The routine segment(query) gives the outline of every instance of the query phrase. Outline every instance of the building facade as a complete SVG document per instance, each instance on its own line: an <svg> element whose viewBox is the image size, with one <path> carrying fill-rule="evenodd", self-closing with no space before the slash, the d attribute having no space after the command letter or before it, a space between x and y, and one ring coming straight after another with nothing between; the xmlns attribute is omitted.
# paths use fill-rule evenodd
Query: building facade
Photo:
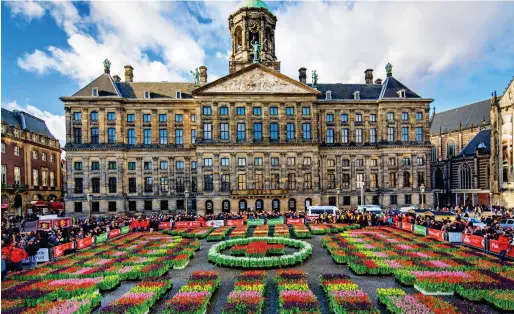
<svg viewBox="0 0 514 314"><path fill-rule="evenodd" d="M67 189L66 208L86 213L90 206L93 213L151 210L189 210L201 214L243 210L303 210L310 205L319 204L343 207L356 206L360 201L362 183L365 203L391 207L422 203L420 188L425 185L424 205L431 206L432 202L429 161L431 149L429 127L429 104L434 100L421 97L393 77L390 63L386 68L386 79L373 81L373 70L365 70L364 84L318 83L317 74L313 73L313 81L307 84L307 70L300 67L298 80L282 75L275 51L275 27L277 20L262 1L249 1L228 18L232 44L228 75L207 84L207 68L203 66L198 69L193 83L163 83L134 82L134 68L125 66L125 80L110 75L109 62L105 65L103 74L72 96L62 98L66 113ZM92 196L91 204L85 199L89 192Z"/></svg>
<svg viewBox="0 0 514 314"><path fill-rule="evenodd" d="M2 153L1 157L2 209L2 214L11 214L22 215L31 211L31 204L38 200L45 200L49 201L62 199L61 153L60 144L49 131L44 121L23 111L10 111L2 108L2 121L1 138Z"/></svg>

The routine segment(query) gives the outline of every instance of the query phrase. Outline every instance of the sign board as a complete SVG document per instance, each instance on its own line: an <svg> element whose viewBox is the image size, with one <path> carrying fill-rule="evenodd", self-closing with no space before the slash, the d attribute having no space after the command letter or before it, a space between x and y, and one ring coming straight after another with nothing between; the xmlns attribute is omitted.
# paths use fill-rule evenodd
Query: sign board
<svg viewBox="0 0 514 314"><path fill-rule="evenodd" d="M59 257L64 255L64 251L67 250L73 249L74 245L74 243L72 242L68 242L70 243L67 243L56 246L53 248L54 252L54 257Z"/></svg>
<svg viewBox="0 0 514 314"><path fill-rule="evenodd" d="M66 218L60 218L52 220L53 225L54 229L56 227L66 228L67 227L71 227L72 223L72 219L68 217Z"/></svg>
<svg viewBox="0 0 514 314"><path fill-rule="evenodd" d="M498 241L496 240L491 239L490 241L489 239L489 249L490 251L498 254L501 252ZM510 249L507 253L506 251L506 256L508 256L514 258L514 246L513 247L511 244Z"/></svg>
<svg viewBox="0 0 514 314"><path fill-rule="evenodd" d="M47 219L43 220L42 221L41 219L37 221L37 229L39 229L48 230L52 228L52 220Z"/></svg>
<svg viewBox="0 0 514 314"><path fill-rule="evenodd" d="M108 232L108 236L109 238L113 238L119 236L121 234L121 230L119 229L113 229Z"/></svg>
<svg viewBox="0 0 514 314"><path fill-rule="evenodd" d="M86 237L88 238L79 239L75 240L77 241L77 249L79 250L85 248L86 248L93 245L93 237Z"/></svg>
<svg viewBox="0 0 514 314"><path fill-rule="evenodd" d="M206 226L213 227L217 228L218 227L224 226L224 221L222 220L210 220L206 222Z"/></svg>
<svg viewBox="0 0 514 314"><path fill-rule="evenodd" d="M423 226L418 225L414 225L414 229L413 232L417 234L424 235L426 235L427 228Z"/></svg>
<svg viewBox="0 0 514 314"><path fill-rule="evenodd" d="M444 232L440 230L428 228L428 237L439 240L440 241L444 241Z"/></svg>
<svg viewBox="0 0 514 314"><path fill-rule="evenodd" d="M126 234L130 232L130 228L129 226L125 226L121 228L120 233L122 234Z"/></svg>
<svg viewBox="0 0 514 314"><path fill-rule="evenodd" d="M413 229L413 224L406 222L402 222L402 227L400 227L404 230L408 231L412 231Z"/></svg>
<svg viewBox="0 0 514 314"><path fill-rule="evenodd" d="M160 222L159 225L159 229L171 229L171 224L172 226L171 222Z"/></svg>
<svg viewBox="0 0 514 314"><path fill-rule="evenodd" d="M288 218L286 221L286 222L288 225L291 224L303 224L304 222L302 218Z"/></svg>
<svg viewBox="0 0 514 314"><path fill-rule="evenodd" d="M47 248L41 248L37 251L36 258L37 263L46 262L50 261L49 260L49 249ZM29 262L28 258L27 260L22 261L23 264L28 264Z"/></svg>
<svg viewBox="0 0 514 314"><path fill-rule="evenodd" d="M97 236L96 235L95 243L99 243L104 242L108 239L108 233L104 233L102 234L101 234Z"/></svg>
<svg viewBox="0 0 514 314"><path fill-rule="evenodd" d="M284 222L283 217L279 217L281 218L277 218L267 219L267 223L268 225L272 225L283 224Z"/></svg>
<svg viewBox="0 0 514 314"><path fill-rule="evenodd" d="M485 242L483 237L472 235L465 234L464 236L463 234L463 243L468 245L482 249L486 248L485 247Z"/></svg>
<svg viewBox="0 0 514 314"><path fill-rule="evenodd" d="M200 227L204 224L200 221L178 221L174 223L176 228L181 228L196 227Z"/></svg>
<svg viewBox="0 0 514 314"><path fill-rule="evenodd" d="M263 225L264 223L264 219L251 219L247 220L247 226L252 226Z"/></svg>
<svg viewBox="0 0 514 314"><path fill-rule="evenodd" d="M227 220L226 223L227 226L242 226L244 225L244 221L242 220Z"/></svg>

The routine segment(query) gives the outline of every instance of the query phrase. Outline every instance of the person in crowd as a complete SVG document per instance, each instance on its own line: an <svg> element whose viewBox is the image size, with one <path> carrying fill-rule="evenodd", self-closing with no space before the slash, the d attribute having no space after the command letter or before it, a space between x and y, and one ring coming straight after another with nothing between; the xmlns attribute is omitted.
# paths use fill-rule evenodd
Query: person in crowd
<svg viewBox="0 0 514 314"><path fill-rule="evenodd" d="M16 243L11 251L9 258L12 263L13 271L17 272L22 270L22 262L23 260L28 258L27 252Z"/></svg>
<svg viewBox="0 0 514 314"><path fill-rule="evenodd" d="M37 266L37 257L38 247L36 243L33 242L35 241L29 241L25 249L28 256L29 262L29 267L33 269L34 268Z"/></svg>
<svg viewBox="0 0 514 314"><path fill-rule="evenodd" d="M2 252L1 257L1 281L3 282L7 276L8 274L8 264L9 260L8 259L8 255L7 255Z"/></svg>
<svg viewBox="0 0 514 314"><path fill-rule="evenodd" d="M510 250L510 247L513 242L513 238L511 234L510 238L506 233L505 231L501 231L499 236L498 239L498 244L500 252L499 257L500 262L503 264L505 263L505 257L506 253Z"/></svg>

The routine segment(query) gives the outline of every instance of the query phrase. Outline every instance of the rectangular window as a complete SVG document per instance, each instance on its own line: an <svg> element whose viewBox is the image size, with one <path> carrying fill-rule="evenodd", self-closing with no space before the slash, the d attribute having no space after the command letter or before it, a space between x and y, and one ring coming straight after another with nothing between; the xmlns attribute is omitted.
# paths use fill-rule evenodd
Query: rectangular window
<svg viewBox="0 0 514 314"><path fill-rule="evenodd" d="M357 128L356 131L356 143L362 143L363 141L363 136L362 131L364 131L360 128Z"/></svg>
<svg viewBox="0 0 514 314"><path fill-rule="evenodd" d="M196 115L195 114L191 114L190 118L191 122L196 122Z"/></svg>
<svg viewBox="0 0 514 314"><path fill-rule="evenodd" d="M136 179L135 177L131 177L130 179L129 177L129 193L137 193L137 188Z"/></svg>
<svg viewBox="0 0 514 314"><path fill-rule="evenodd" d="M375 142L376 144L376 128L370 128L370 143L374 144Z"/></svg>
<svg viewBox="0 0 514 314"><path fill-rule="evenodd" d="M184 169L184 161L178 160L180 161L176 161L176 168L177 170L181 170Z"/></svg>
<svg viewBox="0 0 514 314"><path fill-rule="evenodd" d="M348 123L348 114L344 113L345 114L341 114L341 122L344 123Z"/></svg>
<svg viewBox="0 0 514 314"><path fill-rule="evenodd" d="M161 177L160 180L160 188L161 192L168 192L169 190L169 179L166 177Z"/></svg>
<svg viewBox="0 0 514 314"><path fill-rule="evenodd" d="M136 170L136 162L128 162L128 170Z"/></svg>
<svg viewBox="0 0 514 314"><path fill-rule="evenodd" d="M349 167L350 164L349 159L343 159L342 162L342 166L345 167Z"/></svg>
<svg viewBox="0 0 514 314"><path fill-rule="evenodd" d="M256 157L255 159L254 157L254 162L255 166L263 166L263 158L261 157Z"/></svg>
<svg viewBox="0 0 514 314"><path fill-rule="evenodd" d="M371 173L369 179L370 177L370 187L373 188L377 188L378 180L378 174L374 173Z"/></svg>
<svg viewBox="0 0 514 314"><path fill-rule="evenodd" d="M191 161L191 169L194 170L197 168L197 162L195 161Z"/></svg>
<svg viewBox="0 0 514 314"><path fill-rule="evenodd" d="M159 129L159 143L162 145L168 144L168 140L167 129ZM176 144L178 144L177 141Z"/></svg>
<svg viewBox="0 0 514 314"><path fill-rule="evenodd" d="M279 165L279 158L277 157L272 157L271 159L271 163L272 167L278 167Z"/></svg>
<svg viewBox="0 0 514 314"><path fill-rule="evenodd" d="M108 211L111 212L116 212L116 202L111 201L109 202L108 203Z"/></svg>
<svg viewBox="0 0 514 314"><path fill-rule="evenodd" d="M150 123L151 121L151 114L143 114L143 122L146 123Z"/></svg>
<svg viewBox="0 0 514 314"><path fill-rule="evenodd" d="M96 171L96 170L100 170L100 163L97 161L92 161L91 166L91 170Z"/></svg>
<svg viewBox="0 0 514 314"><path fill-rule="evenodd" d="M287 165L291 167L296 165L296 161L295 157L288 157L287 160Z"/></svg>
<svg viewBox="0 0 514 314"><path fill-rule="evenodd" d="M370 114L370 122L376 122L376 114Z"/></svg>
<svg viewBox="0 0 514 314"><path fill-rule="evenodd" d="M254 136L254 141L262 141L262 123L254 123L254 130L253 128Z"/></svg>
<svg viewBox="0 0 514 314"><path fill-rule="evenodd" d="M334 114L330 113L326 115L326 121L327 123L331 123L334 122Z"/></svg>
<svg viewBox="0 0 514 314"><path fill-rule="evenodd" d="M213 163L213 159L211 158L204 158L203 161L203 166L206 167L212 167Z"/></svg>
<svg viewBox="0 0 514 314"><path fill-rule="evenodd" d="M334 142L334 129L327 129L327 133L326 142L329 144L333 144Z"/></svg>
<svg viewBox="0 0 514 314"><path fill-rule="evenodd" d="M304 157L303 160L303 165L306 166L310 166L312 161L311 157Z"/></svg>
<svg viewBox="0 0 514 314"><path fill-rule="evenodd" d="M47 170L43 170L41 171L42 179L42 186L46 187L47 185L48 187L47 176L48 171Z"/></svg>
<svg viewBox="0 0 514 314"><path fill-rule="evenodd" d="M116 170L117 166L116 168L116 161L109 161L108 164L108 170Z"/></svg>
<svg viewBox="0 0 514 314"><path fill-rule="evenodd" d="M244 116L245 114L245 107L237 107L236 110L236 114L240 116Z"/></svg>
<svg viewBox="0 0 514 314"><path fill-rule="evenodd" d="M15 156L19 156L20 154L20 148L19 146L15 146L14 149L14 154ZM53 163L52 157L51 160ZM53 157L53 155L50 156Z"/></svg>
<svg viewBox="0 0 514 314"><path fill-rule="evenodd" d="M364 159L357 159L356 162L356 166L361 168L364 167Z"/></svg>
<svg viewBox="0 0 514 314"><path fill-rule="evenodd" d="M402 141L407 142L409 140L408 127L402 127Z"/></svg>
<svg viewBox="0 0 514 314"><path fill-rule="evenodd" d="M271 116L275 116L278 115L278 107L270 107L269 110Z"/></svg>
<svg viewBox="0 0 514 314"><path fill-rule="evenodd" d="M206 140L212 140L212 124L210 123L204 123L203 126L203 139Z"/></svg>
<svg viewBox="0 0 514 314"><path fill-rule="evenodd" d="M402 121L408 121L408 112L402 112Z"/></svg>
<svg viewBox="0 0 514 314"><path fill-rule="evenodd" d="M424 165L424 158L420 156L418 156L417 159L417 165L420 166Z"/></svg>
<svg viewBox="0 0 514 314"><path fill-rule="evenodd" d="M289 116L294 116L294 107L287 107L286 110L286 115Z"/></svg>
<svg viewBox="0 0 514 314"><path fill-rule="evenodd" d="M421 112L417 112L416 115L416 120L420 121L423 120L423 113Z"/></svg>
<svg viewBox="0 0 514 314"><path fill-rule="evenodd" d="M175 144L178 145L183 145L183 130L181 129L176 129L175 132Z"/></svg>
<svg viewBox="0 0 514 314"><path fill-rule="evenodd" d="M263 174L255 174L255 189L261 190L264 189L264 185Z"/></svg>
<svg viewBox="0 0 514 314"><path fill-rule="evenodd" d="M1 167L2 171L1 176L1 182L2 184L6 184L7 180L6 182L7 173L7 169L6 165L2 165Z"/></svg>
<svg viewBox="0 0 514 314"><path fill-rule="evenodd" d="M100 193L100 178L99 178L96 177L91 179L92 191L92 193Z"/></svg>
<svg viewBox="0 0 514 314"><path fill-rule="evenodd" d="M152 162L145 161L143 165L143 169L146 170L152 170Z"/></svg>
<svg viewBox="0 0 514 314"><path fill-rule="evenodd" d="M159 114L159 121L160 123L164 123L167 122L167 114Z"/></svg>
<svg viewBox="0 0 514 314"><path fill-rule="evenodd" d="M169 210L169 204L168 200L161 200L160 203L160 209L161 211L165 211Z"/></svg>
<svg viewBox="0 0 514 314"><path fill-rule="evenodd" d="M73 112L73 120L76 121L81 121L81 112Z"/></svg>
<svg viewBox="0 0 514 314"><path fill-rule="evenodd" d="M222 158L221 159L221 166L225 167L229 166L229 158L225 157L224 157Z"/></svg>
<svg viewBox="0 0 514 314"><path fill-rule="evenodd" d="M14 183L19 185L21 182L21 168L19 167L14 167ZM50 178L51 186L54 187L55 185L53 179L54 181L54 172L50 172ZM4 165L3 167L5 167ZM5 183L4 181L3 183Z"/></svg>
<svg viewBox="0 0 514 314"><path fill-rule="evenodd" d="M305 173L304 176L304 189L308 189L308 190L312 189L312 174L310 173Z"/></svg>
<svg viewBox="0 0 514 314"><path fill-rule="evenodd" d="M295 127L294 123L287 123L287 139L290 140L294 140L295 138Z"/></svg>
<svg viewBox="0 0 514 314"><path fill-rule="evenodd" d="M151 129L144 129L144 144L147 145L151 145L152 143L151 133Z"/></svg>
<svg viewBox="0 0 514 314"><path fill-rule="evenodd" d="M223 140L228 140L229 138L229 124L227 123L221 123L220 126L220 139Z"/></svg>
<svg viewBox="0 0 514 314"><path fill-rule="evenodd" d="M392 112L388 112L387 115L387 120L390 121L394 121L394 113Z"/></svg>
<svg viewBox="0 0 514 314"><path fill-rule="evenodd" d="M113 177L109 177L108 182L108 187L109 193L116 193L117 191L117 178Z"/></svg>
<svg viewBox="0 0 514 314"><path fill-rule="evenodd" d="M280 175L276 173L271 175L271 189L279 189L280 187Z"/></svg>
<svg viewBox="0 0 514 314"><path fill-rule="evenodd" d="M423 128L421 127L416 127L416 141L421 142L423 141Z"/></svg>
<svg viewBox="0 0 514 314"><path fill-rule="evenodd" d="M82 129L80 128L74 128L74 143L77 144L82 144Z"/></svg>
<svg viewBox="0 0 514 314"><path fill-rule="evenodd" d="M160 170L167 170L168 168L168 162L166 161L161 160L160 163Z"/></svg>
<svg viewBox="0 0 514 314"><path fill-rule="evenodd" d="M129 206L128 210L131 211L136 211L137 208L136 201L129 201Z"/></svg>
<svg viewBox="0 0 514 314"><path fill-rule="evenodd" d="M378 166L378 160L376 159L371 159L370 164L370 166L374 167Z"/></svg>
<svg viewBox="0 0 514 314"><path fill-rule="evenodd" d="M358 173L357 172L356 177L357 182L364 182L364 174L362 173Z"/></svg>
<svg viewBox="0 0 514 314"><path fill-rule="evenodd" d="M396 164L396 158L389 158L389 165L391 166L395 166Z"/></svg>
<svg viewBox="0 0 514 314"><path fill-rule="evenodd" d="M136 144L136 140L135 131L134 129L128 129L127 132L127 141L129 145L134 145Z"/></svg>
<svg viewBox="0 0 514 314"><path fill-rule="evenodd" d="M346 173L342 174L342 188L344 189L348 189L350 186L350 175Z"/></svg>
<svg viewBox="0 0 514 314"><path fill-rule="evenodd" d="M310 107L303 107L302 110L302 114L305 116L309 116L311 113Z"/></svg>
<svg viewBox="0 0 514 314"><path fill-rule="evenodd" d="M311 124L309 123L303 123L302 127L303 135L303 139L306 140L310 140L311 138Z"/></svg>
<svg viewBox="0 0 514 314"><path fill-rule="evenodd" d="M336 181L335 174L331 173L327 176L328 190L329 189L335 189L336 185Z"/></svg>
<svg viewBox="0 0 514 314"><path fill-rule="evenodd" d="M246 178L246 174L239 174L238 177L238 190L246 190L247 188Z"/></svg>
<svg viewBox="0 0 514 314"><path fill-rule="evenodd" d="M335 167L335 160L333 159L328 159L327 162L327 167Z"/></svg>
<svg viewBox="0 0 514 314"><path fill-rule="evenodd" d="M388 127L387 130L387 138L388 142L394 142L395 140L395 131L394 127Z"/></svg>
<svg viewBox="0 0 514 314"><path fill-rule="evenodd" d="M152 201L144 201L144 210L147 211L151 211L153 207L152 205Z"/></svg>
<svg viewBox="0 0 514 314"><path fill-rule="evenodd" d="M111 144L115 144L116 142L116 129L114 128L108 128L108 143Z"/></svg>
<svg viewBox="0 0 514 314"><path fill-rule="evenodd" d="M212 113L211 107L207 106L204 106L202 109L202 111L203 115L210 116Z"/></svg>
<svg viewBox="0 0 514 314"><path fill-rule="evenodd" d="M127 122L135 122L135 114L127 114Z"/></svg>
<svg viewBox="0 0 514 314"><path fill-rule="evenodd" d="M262 114L262 108L260 107L253 107L253 115L257 116L261 116Z"/></svg>
<svg viewBox="0 0 514 314"><path fill-rule="evenodd" d="M412 204L412 200L411 195L405 195L405 204Z"/></svg>
<svg viewBox="0 0 514 314"><path fill-rule="evenodd" d="M288 176L287 187L289 190L293 190L296 189L296 177L294 173L289 173Z"/></svg>
<svg viewBox="0 0 514 314"><path fill-rule="evenodd" d="M153 177L145 177L144 180L144 192L148 193L153 191Z"/></svg>
<svg viewBox="0 0 514 314"><path fill-rule="evenodd" d="M175 122L183 122L183 115L181 114L176 114L175 117Z"/></svg>
<svg viewBox="0 0 514 314"><path fill-rule="evenodd" d="M107 116L108 121L115 121L116 117L115 116L115 112L109 112L108 111Z"/></svg>
<svg viewBox="0 0 514 314"><path fill-rule="evenodd" d="M207 175L204 175L204 191L208 192L212 192L213 190L213 175L211 174Z"/></svg>
<svg viewBox="0 0 514 314"><path fill-rule="evenodd" d="M82 212L82 202L75 202L74 205L74 211L77 212Z"/></svg>
<svg viewBox="0 0 514 314"><path fill-rule="evenodd" d="M341 137L341 141L343 144L347 144L349 140L348 136L349 130L348 128L344 128L342 129L341 130L342 134Z"/></svg>
<svg viewBox="0 0 514 314"><path fill-rule="evenodd" d="M228 174L222 174L221 177L221 191L224 192L229 192L230 190L230 175Z"/></svg>
<svg viewBox="0 0 514 314"><path fill-rule="evenodd" d="M41 157L42 161L47 161L47 154L44 152L42 152Z"/></svg>
<svg viewBox="0 0 514 314"><path fill-rule="evenodd" d="M39 173L37 169L33 169L33 174L32 172L33 178L33 185L35 186L39 186Z"/></svg>
<svg viewBox="0 0 514 314"><path fill-rule="evenodd" d="M238 166L241 167L245 167L246 165L246 158L238 158Z"/></svg>
<svg viewBox="0 0 514 314"><path fill-rule="evenodd" d="M90 120L93 121L98 121L98 112L96 111L94 111L90 113Z"/></svg>
<svg viewBox="0 0 514 314"><path fill-rule="evenodd" d="M83 169L83 165L82 162L74 162L74 170L82 171L81 170Z"/></svg>
<svg viewBox="0 0 514 314"><path fill-rule="evenodd" d="M219 114L222 116L227 116L229 111L228 108L229 107L222 106L224 107L220 107L219 110Z"/></svg>
<svg viewBox="0 0 514 314"><path fill-rule="evenodd" d="M279 139L279 127L278 123L271 123L270 126L270 140L274 141Z"/></svg>
<svg viewBox="0 0 514 314"><path fill-rule="evenodd" d="M361 123L362 121L362 114L358 113L356 115L356 122Z"/></svg>
<svg viewBox="0 0 514 314"><path fill-rule="evenodd" d="M420 186L425 184L424 176L424 173L422 172L418 172L417 176L418 186L418 187L422 187Z"/></svg>
<svg viewBox="0 0 514 314"><path fill-rule="evenodd" d="M74 193L78 194L82 194L83 192L83 178L75 178Z"/></svg>
<svg viewBox="0 0 514 314"><path fill-rule="evenodd" d="M397 205L397 196L395 195L390 195L390 204L393 205Z"/></svg>
<svg viewBox="0 0 514 314"><path fill-rule="evenodd" d="M403 165L405 166L409 166L410 164L410 159L406 157L404 158L403 159Z"/></svg>
<svg viewBox="0 0 514 314"><path fill-rule="evenodd" d="M244 141L246 138L246 132L245 123L238 123L237 126L237 140L240 141Z"/></svg>
<svg viewBox="0 0 514 314"><path fill-rule="evenodd" d="M99 142L99 129L96 127L92 128L91 129L91 144L98 144Z"/></svg>
<svg viewBox="0 0 514 314"><path fill-rule="evenodd" d="M185 189L183 179L182 177L177 177L175 181L176 183L176 188L175 186L176 192L177 192L181 193L185 191Z"/></svg>
<svg viewBox="0 0 514 314"><path fill-rule="evenodd" d="M196 129L192 129L191 132L191 143L194 144L196 143Z"/></svg>

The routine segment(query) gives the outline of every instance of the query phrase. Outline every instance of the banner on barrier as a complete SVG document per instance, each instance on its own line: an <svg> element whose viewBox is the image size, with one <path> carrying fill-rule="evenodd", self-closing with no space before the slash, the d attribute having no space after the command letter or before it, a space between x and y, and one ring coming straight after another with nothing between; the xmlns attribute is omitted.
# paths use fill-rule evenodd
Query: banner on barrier
<svg viewBox="0 0 514 314"><path fill-rule="evenodd" d="M71 227L72 223L72 219L69 217L65 217L67 218L61 218L55 219L52 221L53 225L54 228L59 227L63 228L67 227Z"/></svg>
<svg viewBox="0 0 514 314"><path fill-rule="evenodd" d="M222 220L210 220L205 223L207 227L213 227L217 228L223 226L224 226L224 221Z"/></svg>
<svg viewBox="0 0 514 314"><path fill-rule="evenodd" d="M414 225L414 229L413 232L417 234L424 235L426 235L426 232L427 228L423 226L418 225Z"/></svg>
<svg viewBox="0 0 514 314"><path fill-rule="evenodd" d="M268 219L267 220L267 224L271 226L279 224L283 224L284 222L283 217L278 218Z"/></svg>
<svg viewBox="0 0 514 314"><path fill-rule="evenodd" d="M73 242L68 242L70 243L67 243L56 246L53 248L54 252L54 257L59 257L64 255L64 251L66 250L73 249L74 245L73 246Z"/></svg>
<svg viewBox="0 0 514 314"><path fill-rule="evenodd" d="M159 229L171 229L171 224L172 226L171 222L160 222L159 225Z"/></svg>
<svg viewBox="0 0 514 314"><path fill-rule="evenodd" d="M52 220L38 220L36 224L37 225L37 229L40 229L47 230L52 228Z"/></svg>
<svg viewBox="0 0 514 314"><path fill-rule="evenodd" d="M75 240L77 241L77 249L79 250L93 245L93 237L86 237L88 238L79 239Z"/></svg>
<svg viewBox="0 0 514 314"><path fill-rule="evenodd" d="M48 262L49 260L49 249L47 248L41 248L37 251L36 258L37 263L44 262ZM22 261L23 264L28 264L29 262L28 258L27 260Z"/></svg>
<svg viewBox="0 0 514 314"><path fill-rule="evenodd" d="M491 239L490 241L489 239L489 249L491 252L498 253L498 254L501 252L498 241L496 240ZM507 253L506 251L506 256L514 258L514 246L511 245L510 248L510 249Z"/></svg>
<svg viewBox="0 0 514 314"><path fill-rule="evenodd" d="M108 232L108 236L109 238L113 238L119 236L121 234L121 230L119 229L113 229Z"/></svg>
<svg viewBox="0 0 514 314"><path fill-rule="evenodd" d="M444 241L444 232L440 230L428 228L428 237L442 241Z"/></svg>
<svg viewBox="0 0 514 314"><path fill-rule="evenodd" d="M263 225L264 223L264 219L251 219L247 220L247 226L252 226Z"/></svg>
<svg viewBox="0 0 514 314"><path fill-rule="evenodd" d="M402 226L401 227L403 230L410 231L412 232L413 228L413 224L406 222L402 222Z"/></svg>
<svg viewBox="0 0 514 314"><path fill-rule="evenodd" d="M120 233L122 234L126 234L130 232L130 227L128 226L124 226L123 228L122 226Z"/></svg>
<svg viewBox="0 0 514 314"><path fill-rule="evenodd" d="M95 242L98 243L105 242L108 238L108 233L104 233L102 234L101 234L97 236L96 237Z"/></svg>
<svg viewBox="0 0 514 314"><path fill-rule="evenodd" d="M303 224L304 222L302 218L288 218L286 221L287 224Z"/></svg>
<svg viewBox="0 0 514 314"><path fill-rule="evenodd" d="M227 226L242 226L244 225L244 221L242 220L227 220L226 223Z"/></svg>
<svg viewBox="0 0 514 314"><path fill-rule="evenodd" d="M183 228L196 227L200 227L204 224L200 221L178 221L173 224L175 224L175 228Z"/></svg>
<svg viewBox="0 0 514 314"><path fill-rule="evenodd" d="M486 248L485 247L485 241L483 237L472 235L465 234L464 236L463 234L463 243L467 244L468 245L472 246L482 249Z"/></svg>

